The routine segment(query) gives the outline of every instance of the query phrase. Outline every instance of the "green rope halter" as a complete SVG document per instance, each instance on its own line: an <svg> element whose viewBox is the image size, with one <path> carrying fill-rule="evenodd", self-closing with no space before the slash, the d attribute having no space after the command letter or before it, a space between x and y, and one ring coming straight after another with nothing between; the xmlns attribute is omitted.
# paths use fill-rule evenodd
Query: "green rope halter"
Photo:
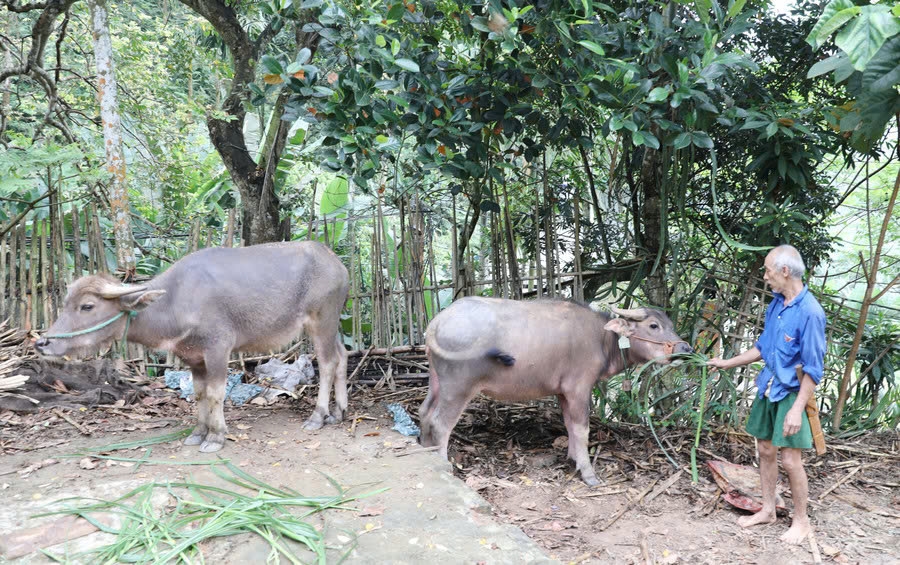
<svg viewBox="0 0 900 565"><path fill-rule="evenodd" d="M126 340L131 320L137 316L138 312L133 310L120 312L111 318L94 326L86 329L73 332L43 336L48 339L64 339L71 338L95 332L108 326L127 314L125 328L121 339L122 345L121 353L123 360L125 356Z"/></svg>

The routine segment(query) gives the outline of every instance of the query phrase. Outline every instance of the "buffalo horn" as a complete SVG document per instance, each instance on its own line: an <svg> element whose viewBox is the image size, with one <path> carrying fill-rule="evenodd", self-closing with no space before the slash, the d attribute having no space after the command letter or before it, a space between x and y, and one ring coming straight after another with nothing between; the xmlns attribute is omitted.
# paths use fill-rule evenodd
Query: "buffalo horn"
<svg viewBox="0 0 900 565"><path fill-rule="evenodd" d="M623 318L639 322L647 318L648 314L645 308L631 309L621 309L611 306L610 309L613 313Z"/></svg>
<svg viewBox="0 0 900 565"><path fill-rule="evenodd" d="M126 295L146 290L147 286L141 285L133 286L109 283L105 285L100 289L99 294L102 297L106 299L112 299L119 298Z"/></svg>

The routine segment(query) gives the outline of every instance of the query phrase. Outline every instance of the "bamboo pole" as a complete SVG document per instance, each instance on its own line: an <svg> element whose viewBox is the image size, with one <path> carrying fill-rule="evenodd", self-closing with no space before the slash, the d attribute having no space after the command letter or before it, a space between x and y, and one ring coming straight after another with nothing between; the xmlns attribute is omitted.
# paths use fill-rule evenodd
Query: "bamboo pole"
<svg viewBox="0 0 900 565"><path fill-rule="evenodd" d="M9 300L5 317L10 317L12 320L11 327L18 327L18 312L20 295L16 290L18 258L18 228L14 228L10 231L9 240L8 282L6 295Z"/></svg>
<svg viewBox="0 0 900 565"><path fill-rule="evenodd" d="M82 258L80 231L80 220L77 207L73 204L71 210L73 233L73 252L74 274L74 278L79 278L83 275L82 266Z"/></svg>
<svg viewBox="0 0 900 565"><path fill-rule="evenodd" d="M27 277L27 256L28 252L26 244L26 222L24 218L19 228L19 233L18 272L19 280L18 290L19 296L19 315L18 322L23 328L27 327L28 316Z"/></svg>
<svg viewBox="0 0 900 565"><path fill-rule="evenodd" d="M541 224L540 213L540 188L536 186L534 220L535 244L535 269L537 298L543 298L543 277L541 259L541 249L540 228Z"/></svg>
<svg viewBox="0 0 900 565"><path fill-rule="evenodd" d="M103 240L100 226L98 213L96 205L92 202L90 205L92 236L95 241L96 261L96 272L100 273L104 273L108 272L108 265L106 259L106 248Z"/></svg>
<svg viewBox="0 0 900 565"><path fill-rule="evenodd" d="M42 300L40 302L43 307L42 311L43 317L43 325L37 325L34 327L48 327L51 319L50 314L52 303L52 282L51 284L53 259L50 255L50 250L48 244L53 241L48 242L48 224L46 218L41 221L41 229L39 245L40 251L40 266L39 271L41 275L40 287ZM37 294L35 294L35 307L37 310Z"/></svg>
<svg viewBox="0 0 900 565"><path fill-rule="evenodd" d="M455 300L460 290L458 274L461 258L459 257L458 246L458 232L456 202L456 195L451 195L452 207L451 251L451 258L452 264L451 275L451 279L453 286L453 294L452 299Z"/></svg>
<svg viewBox="0 0 900 565"><path fill-rule="evenodd" d="M5 234L0 237L0 320L6 320L9 316L8 308L9 300L7 297L12 297L7 291L8 266L7 259L8 246L7 242L8 236Z"/></svg>
<svg viewBox="0 0 900 565"><path fill-rule="evenodd" d="M574 269L577 273L575 279L573 291L573 298L580 302L584 300L583 278L581 274L581 255L580 232L581 213L580 210L580 189L576 184L574 187L574 197L573 202L574 208L573 212L574 220Z"/></svg>
<svg viewBox="0 0 900 565"><path fill-rule="evenodd" d="M65 212L62 201L59 201L57 205L57 238L56 243L58 250L57 256L58 260L58 303L61 308L65 293L67 283L71 280L71 275L68 268L65 237L66 232L65 217Z"/></svg>
<svg viewBox="0 0 900 565"><path fill-rule="evenodd" d="M29 319L30 325L26 325L27 330L37 329L39 326L39 314L41 307L38 297L38 281L40 273L40 250L38 247L39 240L38 233L38 222L36 217L32 219L31 230L30 255L27 262L28 272L28 280L30 291L28 298L30 314Z"/></svg>

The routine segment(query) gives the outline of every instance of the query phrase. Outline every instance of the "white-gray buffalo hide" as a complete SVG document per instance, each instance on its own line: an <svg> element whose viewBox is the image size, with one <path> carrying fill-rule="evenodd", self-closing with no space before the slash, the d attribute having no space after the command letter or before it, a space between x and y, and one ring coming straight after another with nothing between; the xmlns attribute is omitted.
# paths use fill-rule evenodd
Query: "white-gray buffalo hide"
<svg viewBox="0 0 900 565"><path fill-rule="evenodd" d="M480 392L499 400L524 401L554 395L558 396L569 438L568 455L587 484L596 485L598 481L588 455L589 415L591 393L596 381L622 371L624 367L653 360L665 364L673 353L688 353L692 349L674 332L672 322L663 312L655 309L614 310L620 317L612 319L585 306L571 302L549 300L527 301L469 297L458 300L432 320L425 334L430 368L429 392L420 409L421 441L424 446L440 446L440 454L446 459L450 434L469 401ZM628 336L631 346L620 350L619 336Z"/></svg>
<svg viewBox="0 0 900 565"><path fill-rule="evenodd" d="M34 344L43 356L60 357L92 352L127 334L127 340L154 349L172 351L192 369L198 409L198 424L184 443L199 446L201 451L210 452L223 448L226 431L223 409L228 360L232 352L265 352L279 349L306 331L313 344L321 373L317 407L303 427L311 430L343 419L347 406L346 353L338 334L341 311L348 296L348 272L336 255L327 247L315 242L282 242L239 248L207 248L186 256L144 286L124 285L109 275L92 275L75 280L69 287L62 312L45 336ZM335 407L329 412L331 385L335 390Z"/></svg>

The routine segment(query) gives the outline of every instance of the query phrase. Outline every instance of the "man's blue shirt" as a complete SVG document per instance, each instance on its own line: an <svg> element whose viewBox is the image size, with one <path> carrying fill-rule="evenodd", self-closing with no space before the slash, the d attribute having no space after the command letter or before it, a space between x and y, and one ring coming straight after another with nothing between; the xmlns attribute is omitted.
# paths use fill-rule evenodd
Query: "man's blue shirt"
<svg viewBox="0 0 900 565"><path fill-rule="evenodd" d="M764 329L756 345L766 365L756 378L759 398L763 398L770 378L772 383L768 398L772 402L778 402L792 392L800 391L800 383L796 375L795 366L802 363L806 372L817 385L823 376L824 355L826 346L825 333L825 312L805 284L803 289L789 305L785 304L784 295L773 292L774 297L767 310Z"/></svg>

